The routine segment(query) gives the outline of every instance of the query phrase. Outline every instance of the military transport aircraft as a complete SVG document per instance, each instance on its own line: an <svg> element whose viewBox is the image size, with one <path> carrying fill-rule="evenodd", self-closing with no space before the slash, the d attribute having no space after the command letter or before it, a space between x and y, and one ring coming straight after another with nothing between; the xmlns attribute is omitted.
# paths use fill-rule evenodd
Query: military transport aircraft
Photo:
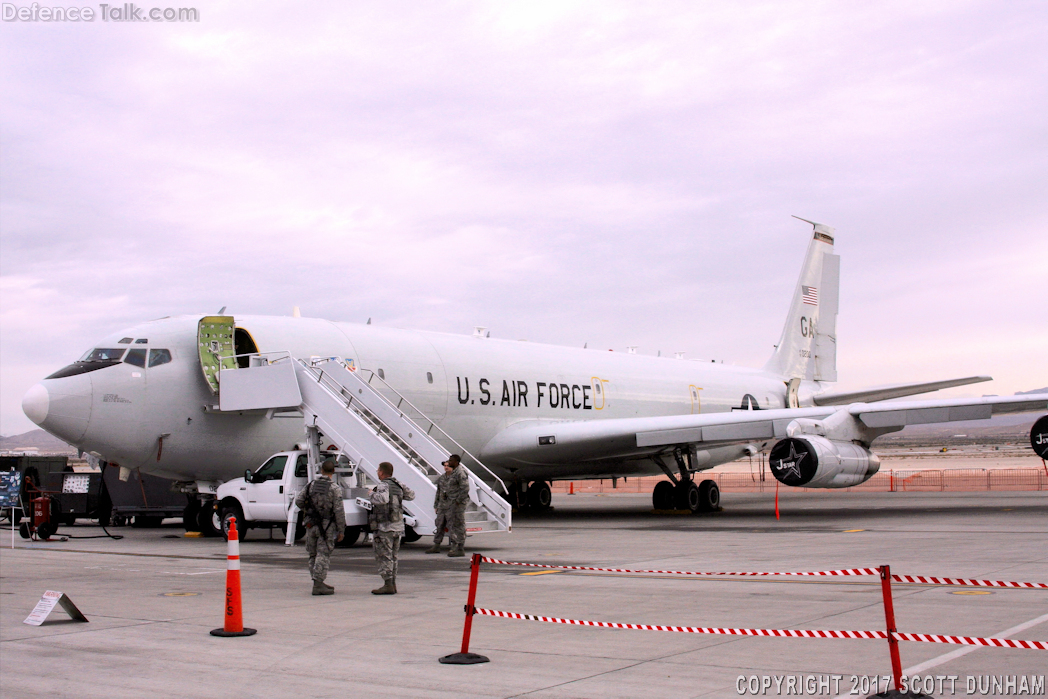
<svg viewBox="0 0 1048 699"><path fill-rule="evenodd" d="M763 369L748 369L721 364L492 339L480 330L471 336L412 331L299 317L186 315L147 322L105 337L76 361L32 386L23 399L23 412L46 431L106 461L179 481L185 491L206 499L217 484L244 474L273 453L291 449L304 438L303 414L264 410L224 410L218 401L219 377L249 368L252 358L282 350L294 358L336 357L349 369L372 373L477 457L509 486L510 499L537 508L549 507L551 480L668 475L652 495L656 509L682 507L697 511L718 507L720 493L712 480L697 482L693 474L769 448L771 473L786 486L837 488L859 484L877 472L880 463L869 447L876 437L912 424L988 418L994 413L1048 410L1048 394L909 402L883 401L990 379L980 376L836 394L836 318L838 310L839 257L833 253L832 228L812 223L814 229L779 344ZM224 349L207 338L219 327L230 341Z"/></svg>

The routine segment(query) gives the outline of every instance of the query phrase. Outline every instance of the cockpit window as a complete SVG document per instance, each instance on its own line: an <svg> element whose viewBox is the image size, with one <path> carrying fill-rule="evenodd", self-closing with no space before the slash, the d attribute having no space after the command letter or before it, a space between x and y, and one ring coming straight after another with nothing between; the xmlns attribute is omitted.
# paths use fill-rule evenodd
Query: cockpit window
<svg viewBox="0 0 1048 699"><path fill-rule="evenodd" d="M127 348L97 348L88 351L79 361L87 362L119 361Z"/></svg>
<svg viewBox="0 0 1048 699"><path fill-rule="evenodd" d="M144 368L146 364L146 349L130 349L124 359L124 362L139 367Z"/></svg>
<svg viewBox="0 0 1048 699"><path fill-rule="evenodd" d="M140 338L135 340L135 344L148 344L148 339L144 338Z"/></svg>
<svg viewBox="0 0 1048 699"><path fill-rule="evenodd" d="M129 344L132 342L132 338L128 337L125 337L118 341L118 344Z"/></svg>
<svg viewBox="0 0 1048 699"><path fill-rule="evenodd" d="M149 368L168 363L172 361L172 355L168 349L151 349L149 352Z"/></svg>

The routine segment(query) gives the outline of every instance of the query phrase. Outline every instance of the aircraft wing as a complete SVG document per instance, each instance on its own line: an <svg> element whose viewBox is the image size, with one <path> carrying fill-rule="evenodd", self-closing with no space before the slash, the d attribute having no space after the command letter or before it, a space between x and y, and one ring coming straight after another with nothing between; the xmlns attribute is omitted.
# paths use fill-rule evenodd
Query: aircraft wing
<svg viewBox="0 0 1048 699"><path fill-rule="evenodd" d="M991 381L993 377L985 376L975 376L963 378L932 382L893 385L877 387L858 391L838 393L824 393L813 395L812 400L815 405L822 406L844 405L859 402L882 401L960 386L982 382Z"/></svg>
<svg viewBox="0 0 1048 699"><path fill-rule="evenodd" d="M855 403L847 406L741 411L706 414L577 421L522 421L508 427L493 438L483 449L483 459L508 460L532 464L548 464L622 458L641 458L681 445L714 446L750 443L765 443L786 437L787 426L797 418L821 420L841 410L846 410L869 428L900 428L911 425L991 418L992 414L1048 411L1048 393L1015 396L896 402L875 404Z"/></svg>

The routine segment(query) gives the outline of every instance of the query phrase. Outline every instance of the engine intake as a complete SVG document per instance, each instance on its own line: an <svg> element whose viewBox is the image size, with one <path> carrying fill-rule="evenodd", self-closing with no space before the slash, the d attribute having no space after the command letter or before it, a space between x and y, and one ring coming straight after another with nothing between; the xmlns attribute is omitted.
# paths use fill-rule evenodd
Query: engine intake
<svg viewBox="0 0 1048 699"><path fill-rule="evenodd" d="M824 437L815 435L782 439L772 447L769 461L772 473L777 480L788 486L818 488L842 488L857 485L869 479L880 469L879 458L863 446L849 442L832 441Z"/></svg>

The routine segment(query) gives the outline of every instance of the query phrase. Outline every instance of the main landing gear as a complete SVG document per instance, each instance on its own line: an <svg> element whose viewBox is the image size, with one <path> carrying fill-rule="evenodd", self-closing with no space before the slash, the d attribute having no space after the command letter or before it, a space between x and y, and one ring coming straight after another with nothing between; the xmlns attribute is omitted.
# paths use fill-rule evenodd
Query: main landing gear
<svg viewBox="0 0 1048 699"><path fill-rule="evenodd" d="M510 487L509 500L517 509L526 509L532 512L543 512L551 509L552 494L550 484L545 481L534 481L524 487L524 483L515 483Z"/></svg>
<svg viewBox="0 0 1048 699"><path fill-rule="evenodd" d="M679 477L675 476L669 467L660 456L655 457L656 462L671 480L657 483L652 496L653 508L657 510L688 510L694 514L720 510L720 495L719 486L713 480L703 480L697 484L692 477L693 472L688 466L689 456L679 448L673 453L679 469Z"/></svg>

